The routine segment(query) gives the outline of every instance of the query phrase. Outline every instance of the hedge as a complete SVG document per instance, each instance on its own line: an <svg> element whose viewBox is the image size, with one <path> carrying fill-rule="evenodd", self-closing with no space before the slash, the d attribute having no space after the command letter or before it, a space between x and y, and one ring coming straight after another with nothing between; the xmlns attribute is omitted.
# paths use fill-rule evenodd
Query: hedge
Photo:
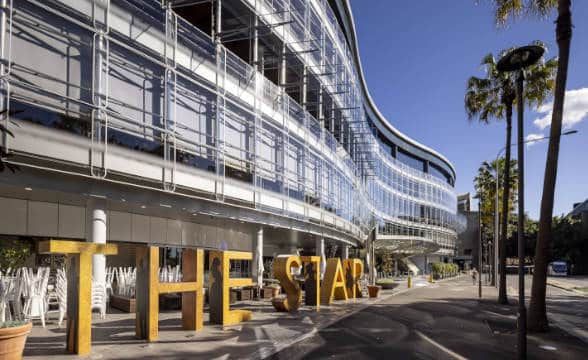
<svg viewBox="0 0 588 360"><path fill-rule="evenodd" d="M458 273L459 269L458 265L456 264L451 263L435 262L437 263L432 263L430 264L432 273L435 278L443 278L456 275Z"/></svg>

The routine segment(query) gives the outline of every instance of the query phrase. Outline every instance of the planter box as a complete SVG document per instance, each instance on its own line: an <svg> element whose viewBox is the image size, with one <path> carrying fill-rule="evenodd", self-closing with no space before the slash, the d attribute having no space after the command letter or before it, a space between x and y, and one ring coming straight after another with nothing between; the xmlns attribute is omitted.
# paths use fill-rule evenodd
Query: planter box
<svg viewBox="0 0 588 360"><path fill-rule="evenodd" d="M381 288L386 290L395 289L400 284L396 283L377 283L377 285L381 287Z"/></svg>
<svg viewBox="0 0 588 360"><path fill-rule="evenodd" d="M30 332L33 324L30 322L20 326L0 329L0 359L5 360L21 360L27 336Z"/></svg>
<svg viewBox="0 0 588 360"><path fill-rule="evenodd" d="M287 312L288 310L286 307L286 301L287 301L285 296L280 296L282 297L276 297L272 298L272 301L271 301L274 308L279 312Z"/></svg>
<svg viewBox="0 0 588 360"><path fill-rule="evenodd" d="M279 293L279 289L277 289L270 287L263 287L262 290L261 298L266 299L270 299L278 295Z"/></svg>
<svg viewBox="0 0 588 360"><path fill-rule="evenodd" d="M127 313L135 313L136 311L136 299L113 294L110 298L110 306L117 309Z"/></svg>
<svg viewBox="0 0 588 360"><path fill-rule="evenodd" d="M245 287L247 288L237 289L237 300L242 301L249 300L253 299L253 289L251 288L249 288Z"/></svg>
<svg viewBox="0 0 588 360"><path fill-rule="evenodd" d="M235 289L230 289L230 304L232 304L236 302L238 298L237 294L237 290Z"/></svg>
<svg viewBox="0 0 588 360"><path fill-rule="evenodd" d="M379 294L382 288L381 286L377 285L369 285L367 286L368 290L368 293L370 298L375 298L379 297Z"/></svg>

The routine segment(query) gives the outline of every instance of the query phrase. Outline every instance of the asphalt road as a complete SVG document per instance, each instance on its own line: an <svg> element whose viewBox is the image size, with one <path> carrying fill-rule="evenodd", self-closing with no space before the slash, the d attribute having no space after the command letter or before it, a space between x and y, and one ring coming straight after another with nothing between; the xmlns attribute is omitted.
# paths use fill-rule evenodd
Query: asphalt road
<svg viewBox="0 0 588 360"><path fill-rule="evenodd" d="M505 359L516 358L516 306L499 306L495 304L496 292L495 288L485 287L483 300L477 299L477 286L473 286L471 280L467 279L447 282L417 288L406 293L397 295L357 313L321 330L317 334L274 355L272 359L432 359ZM587 344L555 327L550 333L528 335L528 359L586 359ZM565 307L572 313L568 300L577 301L577 307L588 307L588 298L578 300L571 293L563 292L550 301L550 307ZM581 311L580 317L588 315Z"/></svg>

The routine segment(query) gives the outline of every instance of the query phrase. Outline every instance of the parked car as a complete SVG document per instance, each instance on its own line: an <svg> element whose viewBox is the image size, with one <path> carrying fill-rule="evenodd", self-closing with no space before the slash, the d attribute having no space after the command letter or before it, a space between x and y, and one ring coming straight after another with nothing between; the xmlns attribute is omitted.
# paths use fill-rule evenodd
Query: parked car
<svg viewBox="0 0 588 360"><path fill-rule="evenodd" d="M551 262L548 266L548 275L551 276L568 276L568 267L567 262L563 261L553 261L555 262Z"/></svg>

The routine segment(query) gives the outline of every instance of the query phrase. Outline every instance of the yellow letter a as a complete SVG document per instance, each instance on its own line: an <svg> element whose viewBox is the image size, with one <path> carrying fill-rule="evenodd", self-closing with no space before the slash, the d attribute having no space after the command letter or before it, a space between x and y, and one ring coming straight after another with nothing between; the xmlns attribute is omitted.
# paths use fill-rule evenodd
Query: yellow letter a
<svg viewBox="0 0 588 360"><path fill-rule="evenodd" d="M347 300L347 293L345 284L345 280L339 258L331 258L327 260L327 264L322 286L321 287L321 304L331 304L333 299L340 300Z"/></svg>

